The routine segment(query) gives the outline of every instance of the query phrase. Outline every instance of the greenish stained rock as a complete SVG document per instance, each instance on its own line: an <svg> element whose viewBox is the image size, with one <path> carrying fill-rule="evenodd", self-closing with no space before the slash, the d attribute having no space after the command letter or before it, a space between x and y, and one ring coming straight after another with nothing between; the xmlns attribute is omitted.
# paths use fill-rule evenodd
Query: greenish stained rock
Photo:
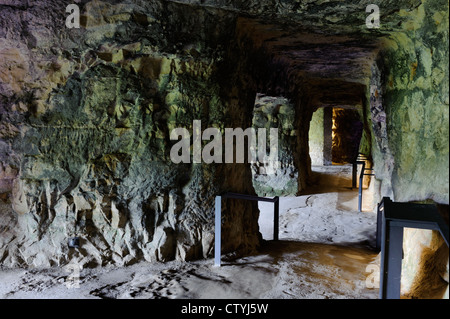
<svg viewBox="0 0 450 319"><path fill-rule="evenodd" d="M36 2L11 1L0 7L2 18L0 25L0 167L1 211L0 264L10 266L49 266L66 264L72 259L83 265L126 265L137 261L204 258L212 255L214 196L221 192L231 191L254 194L255 190L268 194L291 194L298 185L305 186L308 174L307 133L301 130L316 104L357 103L365 92L367 97L366 122L361 150L372 155L376 176L381 182L380 195L403 201L431 199L448 205L448 0L387 0L380 3L381 29L368 29L365 24L367 1L261 1L184 0L176 1L81 1L81 29L64 29L66 3L54 0ZM171 130L176 127L192 128L192 120L201 120L204 127L251 127L256 92L289 98L296 107L295 112L287 103L268 104L256 118L261 127L271 126L280 128L280 166L273 184L252 180L250 165L171 164L169 156ZM223 230L224 253L258 247L257 206L252 204L231 204L224 209ZM66 239L76 234L83 239L83 249L77 252L68 250Z"/></svg>
<svg viewBox="0 0 450 319"><path fill-rule="evenodd" d="M400 201L432 199L440 203L448 203L449 163L449 147L448 138L449 134L448 75L448 29L443 29L442 25L448 23L442 19L436 20L437 16L448 16L448 5L436 11L435 6L427 1L421 7L425 16L416 27L415 31L392 35L392 44L382 52L385 83L383 89L383 103L386 109L386 115L389 120L387 126L389 145L395 159L395 167L393 171L392 181L395 198Z"/></svg>
<svg viewBox="0 0 450 319"><path fill-rule="evenodd" d="M294 164L294 158L295 132L293 119L295 115L295 110L292 104L286 98L266 96L259 94L256 99L252 126L257 132L260 127L266 129L266 149L270 150L269 136L270 132L270 128L278 128L278 160L274 168L270 167L274 164L265 164L258 161L252 165L253 185L257 194L261 196L285 196L294 195L298 192L297 179L297 170ZM267 156L271 153L266 152Z"/></svg>
<svg viewBox="0 0 450 319"><path fill-rule="evenodd" d="M324 140L324 108L319 108L314 112L310 123L309 136L309 151L311 159L311 165L320 165L320 166L324 164L323 154Z"/></svg>

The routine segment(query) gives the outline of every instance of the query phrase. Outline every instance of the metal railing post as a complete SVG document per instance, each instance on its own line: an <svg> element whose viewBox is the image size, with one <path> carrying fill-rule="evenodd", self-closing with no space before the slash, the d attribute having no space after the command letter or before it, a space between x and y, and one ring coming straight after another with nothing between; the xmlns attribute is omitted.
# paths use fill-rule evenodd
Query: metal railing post
<svg viewBox="0 0 450 319"><path fill-rule="evenodd" d="M376 250L379 251L381 250L382 230L383 217L384 209L384 203L383 201L378 205L377 212L377 221L376 240Z"/></svg>
<svg viewBox="0 0 450 319"><path fill-rule="evenodd" d="M401 291L401 276L403 253L403 231L405 227L410 228L427 229L436 230L440 232L447 246L449 245L449 229L448 225L444 220L434 205L426 204L404 203L396 203L391 201L389 197L384 197L378 207L377 230L377 246L381 235L381 252L380 275L380 298L399 299Z"/></svg>
<svg viewBox="0 0 450 319"><path fill-rule="evenodd" d="M215 252L214 265L218 267L222 266L221 265L221 222L222 196L216 196L215 201Z"/></svg>
<svg viewBox="0 0 450 319"><path fill-rule="evenodd" d="M362 167L359 180L358 200L358 211L361 212L362 212L362 192L363 182L365 167L365 163L366 162L362 161Z"/></svg>
<svg viewBox="0 0 450 319"><path fill-rule="evenodd" d="M367 160L367 156L361 153L359 153L356 159L352 164L352 189L357 187L357 167L360 163L361 164L365 163L365 160Z"/></svg>
<svg viewBox="0 0 450 319"><path fill-rule="evenodd" d="M274 203L274 227L273 240L278 242L279 238L279 197L269 198L260 197L252 195L248 195L233 193L226 193L215 197L215 235L214 258L214 265L220 267L221 265L221 221L222 199L230 198L239 199L270 202Z"/></svg>
<svg viewBox="0 0 450 319"><path fill-rule="evenodd" d="M395 226L391 225L391 221L386 221L383 223L384 233L386 234L382 241L382 247L380 275L380 299L400 299L400 294L401 281L402 259L403 235L403 227Z"/></svg>
<svg viewBox="0 0 450 319"><path fill-rule="evenodd" d="M274 241L278 241L279 239L279 198L278 196L273 199L275 199L274 204L274 230L273 239Z"/></svg>

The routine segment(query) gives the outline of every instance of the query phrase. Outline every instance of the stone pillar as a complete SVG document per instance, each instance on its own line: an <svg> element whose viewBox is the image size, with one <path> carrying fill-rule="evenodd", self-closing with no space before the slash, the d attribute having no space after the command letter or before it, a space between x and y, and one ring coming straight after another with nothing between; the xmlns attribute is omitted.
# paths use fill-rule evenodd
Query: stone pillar
<svg viewBox="0 0 450 319"><path fill-rule="evenodd" d="M323 137L324 130L324 126L323 122L324 116L323 111L324 113L324 108L320 108L314 112L312 119L310 123L309 138L309 151L311 159L311 164L319 166L323 165L324 159L323 157L324 153L324 135Z"/></svg>
<svg viewBox="0 0 450 319"><path fill-rule="evenodd" d="M324 137L323 146L323 165L328 166L332 165L332 123L333 111L331 107L326 107L324 108L323 117L324 115L323 122L323 139Z"/></svg>

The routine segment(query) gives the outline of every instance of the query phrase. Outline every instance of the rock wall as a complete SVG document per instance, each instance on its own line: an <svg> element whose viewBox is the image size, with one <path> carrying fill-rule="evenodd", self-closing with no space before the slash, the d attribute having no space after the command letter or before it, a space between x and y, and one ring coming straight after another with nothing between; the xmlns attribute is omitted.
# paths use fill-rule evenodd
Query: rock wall
<svg viewBox="0 0 450 319"><path fill-rule="evenodd" d="M372 153L376 177L379 181L378 199L385 195L398 202L417 202L433 204L444 204L443 216L448 220L449 188L449 128L448 17L448 1L422 1L422 4L411 10L405 10L398 12L405 20L401 23L405 31L391 33L386 39L377 62L372 69L372 78L370 84L370 111L372 122ZM448 298L448 248L438 232L412 229L405 231L404 256L402 267L402 293L405 298L441 298L446 288Z"/></svg>
<svg viewBox="0 0 450 319"><path fill-rule="evenodd" d="M368 29L365 24L367 2L266 0L262 1L183 0L175 1L109 0L79 0L81 29L66 28L66 3L54 0L47 1L7 0L0 5L0 263L4 266L38 266L59 265L74 259L84 265L127 264L140 260L187 260L211 255L213 239L213 207L215 194L226 191L254 194L250 164L207 165L203 163L175 164L170 161L170 129L180 126L192 130L192 120L202 120L202 128L251 128L256 93L288 98L295 110L290 129L295 131L295 146L292 151L299 193L306 188L311 178L308 139L311 118L316 107L342 105L363 105L363 140L359 150L373 158L379 197L388 196L397 201L427 201L449 205L448 72L448 2L443 0L388 0L380 2L381 30ZM251 251L259 245L257 204L228 201L224 204L223 233L223 252ZM77 250L67 248L67 239L73 236L81 236L81 247ZM407 276L416 277L415 270Z"/></svg>
<svg viewBox="0 0 450 319"><path fill-rule="evenodd" d="M310 125L309 135L308 139L309 143L309 152L311 160L312 165L320 166L324 165L324 108L318 108L313 114Z"/></svg>
<svg viewBox="0 0 450 319"><path fill-rule="evenodd" d="M295 137L296 133L293 124L293 119L295 115L295 108L286 98L265 96L259 94L256 99L253 120L253 126L256 130L262 127L266 129L267 142L265 146L267 156L270 156L270 151L271 147L269 139L270 128L274 128L278 129L278 150L276 163L269 162L268 165L258 161L252 165L253 183L256 193L260 196L294 196L298 191L297 183L298 175L294 162Z"/></svg>
<svg viewBox="0 0 450 319"><path fill-rule="evenodd" d="M86 266L111 264L126 265L140 260L161 261L175 259L188 260L212 255L214 235L214 196L226 190L254 194L249 165L207 165L203 163L173 164L170 158L170 148L176 142L170 140L171 129L178 127L186 128L192 133L193 120L202 120L202 128L217 127L223 132L225 127L249 127L256 93L243 87L241 93L235 83L227 84L228 79L241 71L222 61L230 54L223 45L231 42L234 32L236 16L232 13L158 1L123 3L93 1L80 4L82 29L65 29L65 5L58 1L52 3L35 1L32 5L11 4L2 7L1 42L1 93L0 180L2 199L0 225L0 263L5 266L47 266L64 264L71 260ZM239 201L225 204L223 232L223 252L249 252L259 245L256 204ZM67 245L68 239L75 236L80 237L80 249L70 249Z"/></svg>
<svg viewBox="0 0 450 319"><path fill-rule="evenodd" d="M404 298L417 299L437 299L445 297L448 298L449 276L448 262L449 256L448 248L439 232L429 230L413 229L405 228L405 258L402 264L402 271L401 292Z"/></svg>
<svg viewBox="0 0 450 319"><path fill-rule="evenodd" d="M382 90L376 89L377 85L373 85L373 101L380 97L372 106L374 123L378 123L379 128L374 128L376 139L384 135L387 145L381 145L381 139L373 145L378 145L375 151L384 154L390 153L379 160L380 175L385 182L392 184L393 198L398 201L406 201L431 199L438 203L449 204L449 145L448 54L448 3L444 1L440 3L427 1L413 11L415 17L407 26L407 31L400 33L393 33L387 41L379 62ZM380 112L378 105L385 109Z"/></svg>

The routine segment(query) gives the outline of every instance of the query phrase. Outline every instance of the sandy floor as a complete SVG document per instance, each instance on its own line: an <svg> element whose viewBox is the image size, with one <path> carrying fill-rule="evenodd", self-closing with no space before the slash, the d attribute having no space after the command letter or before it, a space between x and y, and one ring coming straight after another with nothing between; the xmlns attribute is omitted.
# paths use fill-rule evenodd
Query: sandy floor
<svg viewBox="0 0 450 319"><path fill-rule="evenodd" d="M144 262L123 268L77 269L75 265L69 265L64 268L18 270L0 270L0 298L50 298L54 299L79 298L87 299L104 298L135 298L236 299L259 298L282 299L323 299L327 298L366 299L378 298L378 289L370 287L372 271L377 255L371 248L375 239L376 215L374 214L369 191L364 198L364 213L357 212L357 190L351 190L351 166L334 166L326 169L319 167L314 168L320 184L309 191L310 195L280 199L280 242L272 242L273 226L272 205L261 205L260 229L266 241L259 254L224 262L221 267L213 267L213 259L190 262L172 262L152 264Z"/></svg>

